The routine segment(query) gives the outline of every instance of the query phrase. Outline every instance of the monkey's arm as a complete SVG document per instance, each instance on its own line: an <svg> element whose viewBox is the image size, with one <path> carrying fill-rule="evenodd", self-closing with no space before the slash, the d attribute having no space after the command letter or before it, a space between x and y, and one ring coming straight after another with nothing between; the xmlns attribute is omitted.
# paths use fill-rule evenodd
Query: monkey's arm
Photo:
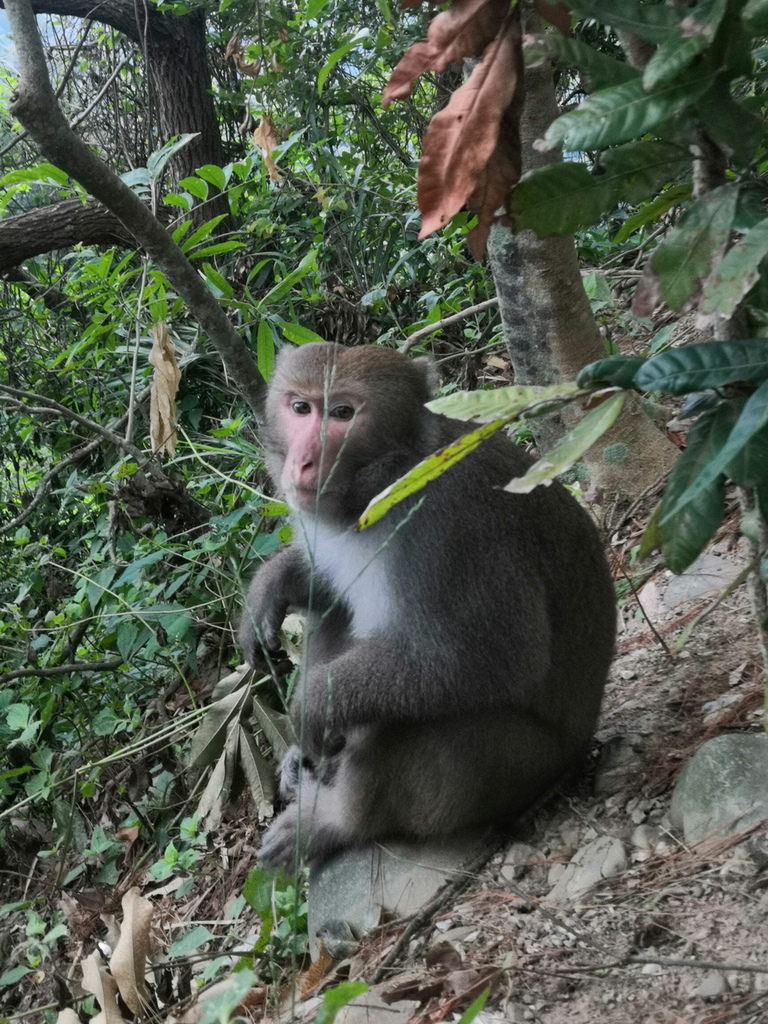
<svg viewBox="0 0 768 1024"><path fill-rule="evenodd" d="M261 643L271 650L279 647L279 631L289 609L306 610L309 599L309 577L306 562L300 549L292 545L276 554L258 570L250 584L239 629L239 641L248 660L252 663Z"/></svg>

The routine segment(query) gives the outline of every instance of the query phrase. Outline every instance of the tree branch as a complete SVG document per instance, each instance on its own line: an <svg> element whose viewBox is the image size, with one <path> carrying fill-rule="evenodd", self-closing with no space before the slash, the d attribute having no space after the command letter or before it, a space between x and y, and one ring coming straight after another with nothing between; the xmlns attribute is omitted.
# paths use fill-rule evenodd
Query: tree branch
<svg viewBox="0 0 768 1024"><path fill-rule="evenodd" d="M226 368L254 412L258 415L265 384L248 347L229 321L215 298L169 234L139 199L68 126L51 88L42 45L30 0L4 0L19 62L19 82L8 109L22 124L39 145L44 156L71 176L118 217L140 245L158 264L208 335Z"/></svg>

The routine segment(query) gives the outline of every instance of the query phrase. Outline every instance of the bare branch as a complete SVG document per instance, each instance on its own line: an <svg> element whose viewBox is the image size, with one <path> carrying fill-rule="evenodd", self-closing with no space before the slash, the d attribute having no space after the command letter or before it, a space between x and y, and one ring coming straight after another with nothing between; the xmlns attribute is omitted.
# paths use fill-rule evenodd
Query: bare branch
<svg viewBox="0 0 768 1024"><path fill-rule="evenodd" d="M471 315L498 305L498 297L493 297L449 316L418 330L411 335L400 350L406 354L424 337Z"/></svg>

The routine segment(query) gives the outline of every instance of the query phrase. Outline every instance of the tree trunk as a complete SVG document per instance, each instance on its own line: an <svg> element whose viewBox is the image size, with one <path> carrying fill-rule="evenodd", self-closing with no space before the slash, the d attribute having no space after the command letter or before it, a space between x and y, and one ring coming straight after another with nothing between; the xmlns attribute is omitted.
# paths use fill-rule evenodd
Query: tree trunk
<svg viewBox="0 0 768 1024"><path fill-rule="evenodd" d="M500 311L516 384L548 384L575 377L582 366L607 355L582 284L573 236L540 239L530 230L513 233L510 226L501 223L493 226L488 245L490 263L499 298ZM644 415L635 396L629 395L620 420L584 458L593 484L631 500L673 466L678 450ZM526 99L521 120L521 145L524 172L560 158L555 153L537 151L532 146L558 114L552 71L548 62L544 61L525 70ZM566 430L568 414L535 424L537 440L543 452L552 447Z"/></svg>

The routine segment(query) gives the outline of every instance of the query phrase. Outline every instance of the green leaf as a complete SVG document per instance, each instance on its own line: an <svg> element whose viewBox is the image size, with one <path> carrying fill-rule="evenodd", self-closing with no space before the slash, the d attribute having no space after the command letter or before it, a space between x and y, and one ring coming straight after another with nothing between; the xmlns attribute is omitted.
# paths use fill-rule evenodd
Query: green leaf
<svg viewBox="0 0 768 1024"><path fill-rule="evenodd" d="M200 925L190 929L173 942L167 954L173 957L186 957L204 944L216 938L216 936L205 926Z"/></svg>
<svg viewBox="0 0 768 1024"><path fill-rule="evenodd" d="M339 61L363 39L370 35L370 31L367 27L359 30L354 36L330 54L325 64L318 73L317 90L318 95L322 93L323 88L328 76Z"/></svg>
<svg viewBox="0 0 768 1024"><path fill-rule="evenodd" d="M679 10L663 4L655 5L642 3L637 0L622 0L618 3L614 0L573 0L570 5L578 14L591 17L602 23L638 36L651 42L662 44L669 37L670 33L676 33L683 16L687 13L687 9Z"/></svg>
<svg viewBox="0 0 768 1024"><path fill-rule="evenodd" d="M257 364L259 372L267 382L271 377L275 360L275 344L271 325L265 318L259 322L257 333Z"/></svg>
<svg viewBox="0 0 768 1024"><path fill-rule="evenodd" d="M253 971L249 969L231 972L226 985L219 988L206 999L201 1002L202 1014L200 1018L200 1024L223 1024L231 1019L249 991L256 986L257 979Z"/></svg>
<svg viewBox="0 0 768 1024"><path fill-rule="evenodd" d="M726 319L731 316L743 298L760 277L760 263L768 253L768 217L753 228L728 251L720 263L710 276L704 287L700 306L703 313L720 312Z"/></svg>
<svg viewBox="0 0 768 1024"><path fill-rule="evenodd" d="M284 276L257 304L257 309L262 310L281 299L301 280L317 266L317 250L311 249L303 258L297 267Z"/></svg>
<svg viewBox="0 0 768 1024"><path fill-rule="evenodd" d="M658 279L659 292L670 307L677 310L695 295L727 244L734 219L738 197L738 187L726 185L711 191L691 206L680 224L657 249L652 259L652 268Z"/></svg>
<svg viewBox="0 0 768 1024"><path fill-rule="evenodd" d="M638 138L693 104L711 85L714 73L704 68L689 76L682 82L667 83L648 93L644 91L641 80L637 79L594 93L575 111L562 115L551 124L544 136L544 142L549 149L562 145L568 150L596 150Z"/></svg>
<svg viewBox="0 0 768 1024"><path fill-rule="evenodd" d="M286 322L278 322L276 326L280 329L287 340L298 345L314 342L323 342L327 340L315 332L299 324Z"/></svg>
<svg viewBox="0 0 768 1024"><path fill-rule="evenodd" d="M202 268L205 277L213 286L215 291L217 291L227 298L234 298L234 290L229 282L209 263L204 263Z"/></svg>
<svg viewBox="0 0 768 1024"><path fill-rule="evenodd" d="M126 567L114 583L111 589L115 590L122 586L132 583L137 579L140 574L142 569L159 561L165 557L166 552L162 551L156 551L148 555L141 557ZM97 581L102 576L100 572Z"/></svg>
<svg viewBox="0 0 768 1024"><path fill-rule="evenodd" d="M640 367L644 365L646 361L645 357L634 357L618 355L596 361L584 367L580 372L577 378L577 384L579 388L585 388L600 384L628 389L633 388L635 375Z"/></svg>
<svg viewBox="0 0 768 1024"><path fill-rule="evenodd" d="M744 104L736 101L730 93L728 84L721 75L698 102L696 109L698 118L713 138L733 153L733 159L738 166L745 167L751 163L762 138L764 127L764 119L747 109Z"/></svg>
<svg viewBox="0 0 768 1024"><path fill-rule="evenodd" d="M44 162L30 168L11 171L0 178L0 186L4 186L17 183L29 182L50 181L60 185L67 185L69 181L68 174L51 163Z"/></svg>
<svg viewBox="0 0 768 1024"><path fill-rule="evenodd" d="M435 413L463 421L474 420L485 423L500 419L509 421L518 417L525 411L530 415L532 406L541 406L540 412L548 411L546 405L550 400L565 399L578 393L580 387L572 382L547 386L522 386L465 392L458 392L426 403L426 408Z"/></svg>
<svg viewBox="0 0 768 1024"><path fill-rule="evenodd" d="M646 361L635 377L636 386L646 391L659 390L678 395L719 387L732 382L758 383L768 379L768 338L742 341L703 343L666 351Z"/></svg>
<svg viewBox="0 0 768 1024"><path fill-rule="evenodd" d="M621 62L574 38L555 33L547 36L547 42L553 49L561 64L565 66L578 68L588 75L593 90L597 91L639 77L640 72L625 62Z"/></svg>
<svg viewBox="0 0 768 1024"><path fill-rule="evenodd" d="M768 0L748 0L748 1L742 12L742 18L753 35L759 36L768 34Z"/></svg>
<svg viewBox="0 0 768 1024"><path fill-rule="evenodd" d="M224 191L228 183L229 175L222 168L212 164L208 164L196 169L196 175L214 186L220 191Z"/></svg>
<svg viewBox="0 0 768 1024"><path fill-rule="evenodd" d="M635 214L626 220L621 228L614 237L613 242L617 244L624 242L639 228L658 219L674 207L691 198L693 190L692 183L686 183L670 187L654 200L646 204Z"/></svg>
<svg viewBox="0 0 768 1024"><path fill-rule="evenodd" d="M377 522L393 507L409 496L417 492L473 451L483 442L500 430L506 423L507 419L500 419L465 435L417 464L410 472L374 497L365 509L358 522L358 529L363 530Z"/></svg>
<svg viewBox="0 0 768 1024"><path fill-rule="evenodd" d="M701 415L688 433L687 446L681 454L670 475L662 501L659 523L665 564L674 572L680 573L693 562L722 521L725 505L725 484L723 474L719 475L697 490L696 498L681 506L675 514L670 513L680 498L699 478L703 469L721 449L738 417L738 409L725 402L712 411Z"/></svg>
<svg viewBox="0 0 768 1024"><path fill-rule="evenodd" d="M630 143L604 152L598 173L592 172L583 164L571 162L550 164L527 173L512 191L510 210L516 229L531 228L540 237L569 234L580 228L596 223L602 215L619 202L637 203L683 172L691 160L686 152L674 144L652 141Z"/></svg>
<svg viewBox="0 0 768 1024"><path fill-rule="evenodd" d="M18 966L12 968L0 975L0 986L7 986L15 984L28 974L32 973L30 968L22 966Z"/></svg>
<svg viewBox="0 0 768 1024"><path fill-rule="evenodd" d="M186 239L181 247L185 254L190 249L202 241L208 238L225 217L227 215L219 215L206 221L198 228Z"/></svg>
<svg viewBox="0 0 768 1024"><path fill-rule="evenodd" d="M713 482L721 475L752 438L768 424L768 379L760 385L744 405L742 412L724 444L701 469L697 477L686 490L677 497L675 501L666 503L662 519L662 531L667 520L672 521L682 514L683 509L696 501L700 493L708 489Z"/></svg>
<svg viewBox="0 0 768 1024"><path fill-rule="evenodd" d="M134 645L139 633L138 627L133 623L129 621L122 621L117 629L117 646L120 654L124 661L128 662L132 653Z"/></svg>
<svg viewBox="0 0 768 1024"><path fill-rule="evenodd" d="M646 557L654 550L661 547L662 539L660 528L661 504L660 502L653 511L646 525L637 554L638 560L641 561Z"/></svg>
<svg viewBox="0 0 768 1024"><path fill-rule="evenodd" d="M369 987L364 981L346 981L324 992L322 1004L313 1024L332 1024L338 1012L354 998L368 991Z"/></svg>
<svg viewBox="0 0 768 1024"><path fill-rule="evenodd" d="M181 149L189 144L200 133L185 133L176 139L169 142L151 154L147 161L147 170L150 181L158 181L162 175L164 169L169 160Z"/></svg>
<svg viewBox="0 0 768 1024"><path fill-rule="evenodd" d="M626 393L618 393L593 409L571 430L562 439L558 444L528 470L523 477L513 479L503 490L520 494L529 493L537 486L550 483L555 477L568 469L612 426L619 414L626 398Z"/></svg>
<svg viewBox="0 0 768 1024"><path fill-rule="evenodd" d="M231 241L216 243L205 247L187 255L189 259L197 259L208 256L216 255L240 249L244 247L245 243L239 241L231 240Z"/></svg>
<svg viewBox="0 0 768 1024"><path fill-rule="evenodd" d="M643 87L649 91L659 85L670 81L687 68L698 54L707 48L708 41L702 34L686 38L672 37L663 41L650 59L643 72Z"/></svg>
<svg viewBox="0 0 768 1024"><path fill-rule="evenodd" d="M185 189L196 198L202 201L208 198L209 190L208 185L203 181L196 177L191 176L181 179L178 183L179 186Z"/></svg>
<svg viewBox="0 0 768 1024"><path fill-rule="evenodd" d="M482 1010L490 994L490 987L480 994L470 1005L464 1012L459 1020L458 1024L471 1024Z"/></svg>

